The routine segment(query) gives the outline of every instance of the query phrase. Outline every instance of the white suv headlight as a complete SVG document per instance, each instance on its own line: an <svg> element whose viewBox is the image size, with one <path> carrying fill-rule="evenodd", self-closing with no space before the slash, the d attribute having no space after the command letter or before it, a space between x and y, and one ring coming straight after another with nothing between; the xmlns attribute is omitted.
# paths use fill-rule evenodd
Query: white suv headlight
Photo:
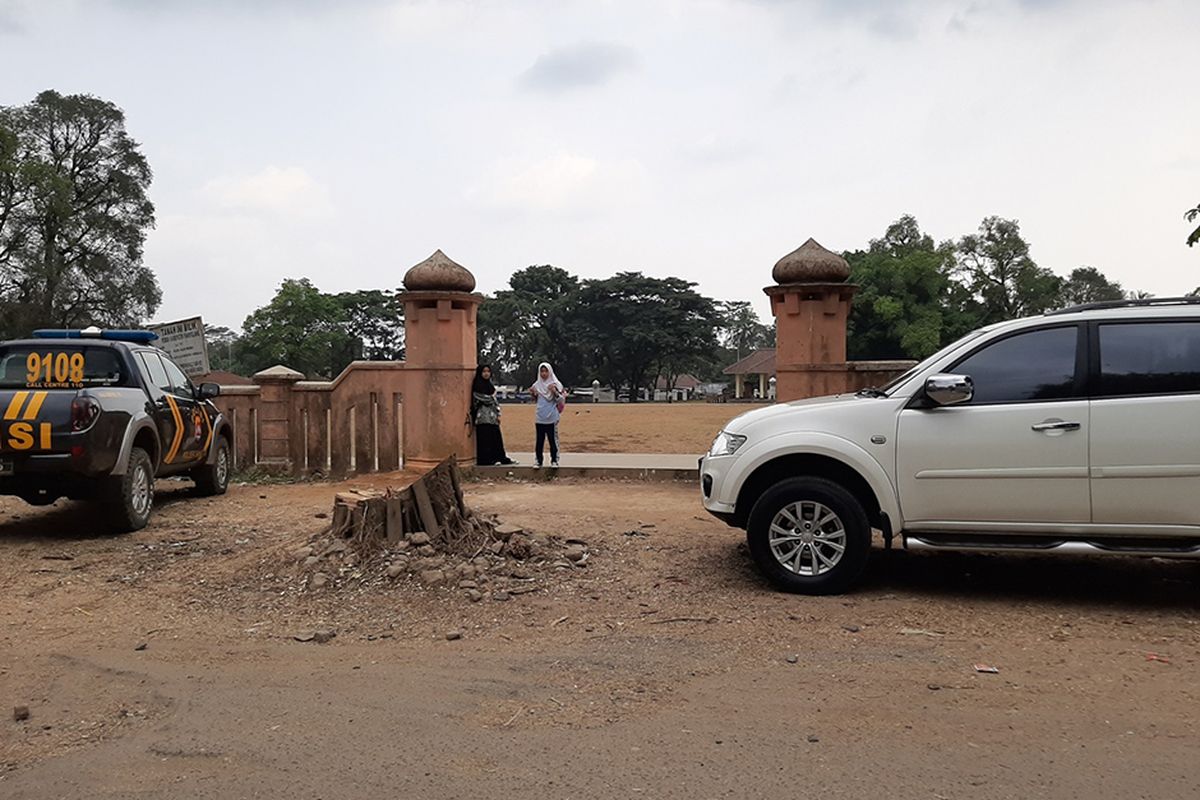
<svg viewBox="0 0 1200 800"><path fill-rule="evenodd" d="M709 456L722 456L734 454L747 440L747 436L721 432L716 438L710 448Z"/></svg>

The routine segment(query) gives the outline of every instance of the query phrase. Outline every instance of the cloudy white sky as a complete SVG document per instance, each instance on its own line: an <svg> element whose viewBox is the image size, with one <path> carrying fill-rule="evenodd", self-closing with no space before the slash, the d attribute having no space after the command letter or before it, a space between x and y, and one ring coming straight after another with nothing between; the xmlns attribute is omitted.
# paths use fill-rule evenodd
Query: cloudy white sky
<svg viewBox="0 0 1200 800"><path fill-rule="evenodd" d="M775 260L811 235L833 250L861 247L905 211L939 240L970 232L989 213L1019 219L1038 263L1063 273L1086 263L1131 287L1172 295L1200 285L1200 248L1187 249L1183 211L1200 201L1200 106L1194 99L1200 64L1200 15L1194 0L144 0L0 0L0 105L26 102L43 88L95 94L118 103L154 168L158 227L148 238L147 258L163 285L162 320L202 313L211 322L236 326L287 277L307 276L325 291L397 286L406 269L439 247L475 272L483 292L501 288L514 268L549 262L588 277L633 269L691 279L712 297L753 299L766 316L762 292Z"/></svg>

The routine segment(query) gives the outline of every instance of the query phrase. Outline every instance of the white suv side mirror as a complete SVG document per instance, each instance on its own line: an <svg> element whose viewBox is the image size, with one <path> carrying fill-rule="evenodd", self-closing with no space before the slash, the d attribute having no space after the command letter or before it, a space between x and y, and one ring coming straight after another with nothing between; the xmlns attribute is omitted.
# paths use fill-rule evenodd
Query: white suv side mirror
<svg viewBox="0 0 1200 800"><path fill-rule="evenodd" d="M937 406L950 406L965 403L972 399L974 392L972 379L968 375L945 374L935 374L926 380L924 390L925 396Z"/></svg>

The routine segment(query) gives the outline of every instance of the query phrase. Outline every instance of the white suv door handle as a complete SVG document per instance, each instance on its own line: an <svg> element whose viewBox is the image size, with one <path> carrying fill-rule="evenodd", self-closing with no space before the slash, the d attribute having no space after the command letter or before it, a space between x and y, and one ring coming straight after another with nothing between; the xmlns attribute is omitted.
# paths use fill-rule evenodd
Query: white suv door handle
<svg viewBox="0 0 1200 800"><path fill-rule="evenodd" d="M1074 422L1057 420L1049 421L1031 425L1032 430L1037 432L1054 431L1075 431L1081 428L1080 422Z"/></svg>

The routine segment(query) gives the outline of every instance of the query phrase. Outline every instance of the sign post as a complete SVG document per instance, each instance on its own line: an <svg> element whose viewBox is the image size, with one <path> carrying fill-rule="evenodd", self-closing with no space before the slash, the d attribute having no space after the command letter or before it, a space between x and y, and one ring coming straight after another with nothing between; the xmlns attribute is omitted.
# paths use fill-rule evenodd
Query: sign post
<svg viewBox="0 0 1200 800"><path fill-rule="evenodd" d="M155 344L169 355L189 377L206 374L211 371L202 318L198 316L184 320L147 326L160 337Z"/></svg>

